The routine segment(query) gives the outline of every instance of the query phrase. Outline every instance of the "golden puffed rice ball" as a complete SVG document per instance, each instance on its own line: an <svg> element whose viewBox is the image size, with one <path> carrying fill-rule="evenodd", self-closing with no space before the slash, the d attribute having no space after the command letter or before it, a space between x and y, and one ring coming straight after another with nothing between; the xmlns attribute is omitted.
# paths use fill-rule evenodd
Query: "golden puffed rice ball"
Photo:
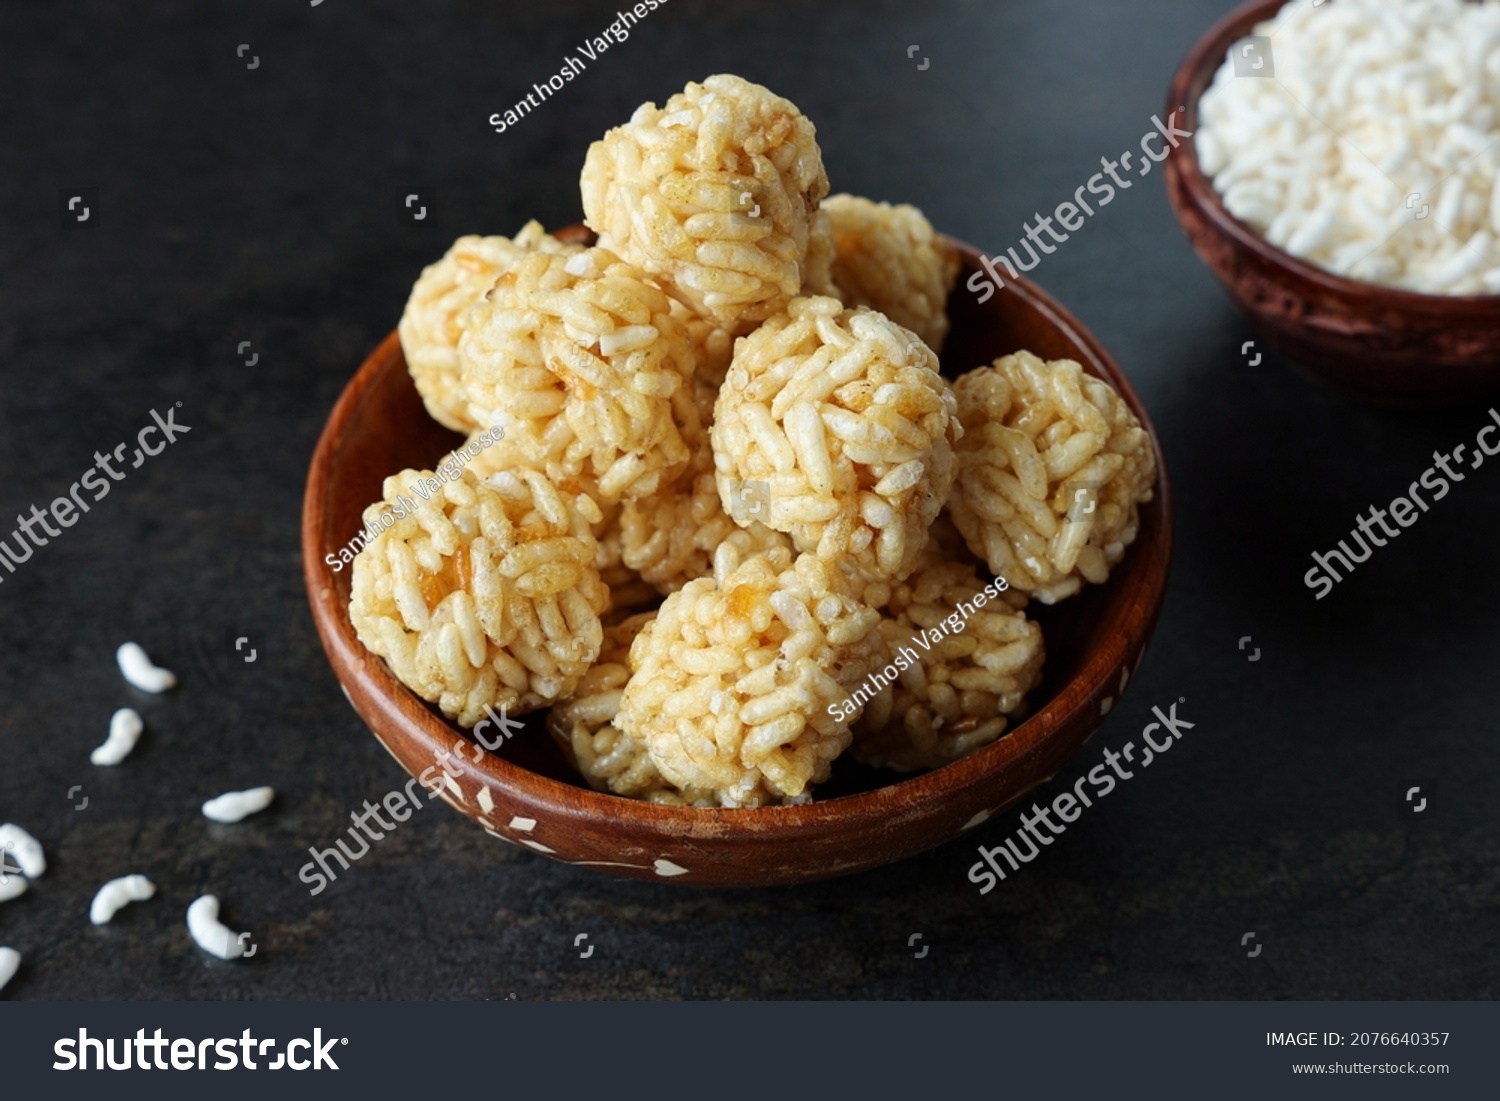
<svg viewBox="0 0 1500 1101"><path fill-rule="evenodd" d="M631 673L615 724L629 736L645 742L661 775L679 789L710 788L724 807L751 806L762 800L806 802L812 785L827 779L833 761L850 743L849 719L839 720L829 711L886 658L878 630L879 613L850 596L835 568L807 554L794 559L785 548L743 555L729 542L716 559L714 577L694 580L665 600L655 620L640 632L631 650Z"/></svg>
<svg viewBox="0 0 1500 1101"><path fill-rule="evenodd" d="M971 549L1014 588L1049 604L1077 592L1083 581L1102 584L1138 533L1138 505L1152 500L1156 471L1154 451L1148 435L1114 389L1070 360L1047 362L1025 350L963 375L954 385L965 433L958 449L959 474L949 501L949 513Z"/></svg>
<svg viewBox="0 0 1500 1101"><path fill-rule="evenodd" d="M710 394L707 405L711 411L714 399L727 374L732 359L734 339L731 331L702 318L674 299L674 315L684 322L694 349L695 365L695 379L708 388Z"/></svg>
<svg viewBox="0 0 1500 1101"><path fill-rule="evenodd" d="M830 278L845 306L865 306L885 314L893 321L915 332L935 352L940 352L950 327L945 306L960 267L959 253L937 234L919 209L910 205L893 205L841 193L824 200L821 211L828 218L834 251Z"/></svg>
<svg viewBox="0 0 1500 1101"><path fill-rule="evenodd" d="M639 271L598 246L569 256L535 253L521 259L472 310L458 348L470 414L482 423L503 425L516 446L555 483L570 490L587 492L603 505L654 493L682 471L690 455L683 435L696 436L701 431L693 393L694 353L689 336L666 294Z"/></svg>
<svg viewBox="0 0 1500 1101"><path fill-rule="evenodd" d="M629 614L656 603L659 597L657 591L623 561L620 525L621 507L618 503L601 506L599 520L590 524L597 546L595 566L611 597L607 623L622 608ZM540 469L542 465L532 461L509 436L483 449L467 465L482 481L497 473ZM568 493L587 492L591 487L576 482L559 488ZM472 448L479 436L469 438L467 446Z"/></svg>
<svg viewBox="0 0 1500 1101"><path fill-rule="evenodd" d="M984 583L967 563L941 560L925 566L896 587L879 628L892 656L906 660L905 669L886 666L897 678L872 700L855 726L851 754L864 764L906 772L938 768L957 760L998 739L1007 727L1008 718L1024 710L1024 697L1040 680L1044 651L1040 628L1023 615L1024 596Z"/></svg>
<svg viewBox="0 0 1500 1101"><path fill-rule="evenodd" d="M632 615L658 606L661 596L660 591L625 561L625 540L622 526L623 506L615 505L607 507L604 523L593 526L599 546L596 562L602 580L610 592L610 609L605 618L606 625L620 622Z"/></svg>
<svg viewBox="0 0 1500 1101"><path fill-rule="evenodd" d="M810 229L808 251L801 294L805 296L823 296L844 299L833 278L833 266L836 248L828 212L820 207L814 218Z"/></svg>
<svg viewBox="0 0 1500 1101"><path fill-rule="evenodd" d="M637 109L628 123L612 130L590 147L580 181L586 223L599 234L600 242L653 275L704 318L740 334L783 309L802 288L811 222L829 187L812 123L791 103L763 87L733 75L715 75L672 96L663 109L650 102Z"/></svg>
<svg viewBox="0 0 1500 1101"><path fill-rule="evenodd" d="M397 329L408 369L430 415L449 428L467 434L479 427L469 414L460 377L457 349L466 313L518 259L533 251L566 255L582 251L582 246L566 244L545 233L539 222L531 221L512 239L501 236L465 236L458 239L441 260L425 268L413 288Z"/></svg>
<svg viewBox="0 0 1500 1101"><path fill-rule="evenodd" d="M614 532L623 562L663 596L679 590L689 581L711 574L716 549L737 532L750 541L743 545L753 549L792 548L789 537L755 522L742 529L725 513L717 490L712 453L706 427L701 436L689 441L692 452L688 467L670 486L650 496L626 503ZM700 378L694 380L698 409L705 425L711 425L718 389Z"/></svg>
<svg viewBox="0 0 1500 1101"><path fill-rule="evenodd" d="M645 745L626 736L614 723L630 673L629 650L640 630L655 617L655 612L638 614L605 629L603 646L596 662L582 678L572 696L555 704L547 716L548 729L592 789L667 805L718 806L712 794L706 791L680 791L665 782L652 762Z"/></svg>
<svg viewBox="0 0 1500 1101"><path fill-rule="evenodd" d="M928 532L928 539L918 558L916 567L908 579L896 580L881 578L870 579L857 571L851 571L851 582L862 601L878 610L887 611L905 584L913 583L924 571L943 564L957 563L980 569L984 565L969 549L945 509L933 522ZM1016 607L1025 608L1028 599L1014 590L1006 590L1006 600Z"/></svg>
<svg viewBox="0 0 1500 1101"><path fill-rule="evenodd" d="M917 336L873 310L843 308L835 298L815 297L794 299L787 311L737 342L733 363L717 402L711 434L719 491L727 513L743 526L757 520L791 535L797 550L831 560L842 556L871 579L900 579L912 571L955 477L953 446L962 433L951 386L938 374L936 356Z"/></svg>
<svg viewBox="0 0 1500 1101"><path fill-rule="evenodd" d="M623 507L619 528L623 562L664 595L680 590L687 582L711 574L715 550L736 532L744 531L759 550L779 546L791 550L790 537L753 522L743 530L725 513L716 485L712 455L705 437L700 451L696 451L687 471L674 484L652 496L629 502Z"/></svg>
<svg viewBox="0 0 1500 1101"><path fill-rule="evenodd" d="M463 727L485 718L484 706L506 707L512 715L543 707L571 693L598 653L602 640L601 614L610 599L594 565L596 546L589 524L601 515L588 496L568 497L536 471L500 472L482 481L468 468L445 482L433 471L406 470L385 480L382 501L365 510L366 530L379 531L353 561L350 617L359 638L370 652L384 658L398 679Z"/></svg>

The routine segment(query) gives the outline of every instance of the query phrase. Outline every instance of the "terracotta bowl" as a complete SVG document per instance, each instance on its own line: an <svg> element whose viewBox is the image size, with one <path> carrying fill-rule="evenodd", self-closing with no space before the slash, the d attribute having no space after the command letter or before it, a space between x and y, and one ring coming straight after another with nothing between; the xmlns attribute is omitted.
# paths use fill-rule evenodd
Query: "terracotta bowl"
<svg viewBox="0 0 1500 1101"><path fill-rule="evenodd" d="M1337 276L1298 259L1270 244L1257 231L1233 217L1200 167L1193 139L1185 139L1165 163L1167 189L1175 212L1192 245L1266 341L1294 361L1307 374L1335 390L1362 401L1394 407L1422 407L1458 404L1500 387L1500 296L1439 296L1390 289ZM1214 27L1190 52L1171 83L1167 111L1187 108L1180 130L1197 131L1198 103L1234 43L1283 7L1283 0L1257 0L1234 11Z"/></svg>
<svg viewBox="0 0 1500 1101"><path fill-rule="evenodd" d="M1108 582L1048 609L1034 603L1048 652L1044 683L1031 695L1032 714L996 743L953 765L911 778L864 768L843 757L810 805L736 810L664 807L591 791L577 778L546 732L540 714L525 716L526 730L475 762L453 755L462 772L441 795L494 836L562 861L636 878L713 885L770 885L812 881L879 866L927 850L971 829L1050 778L1094 732L1138 669L1162 604L1170 561L1172 501L1165 466L1153 433L1159 472L1155 501L1142 509L1140 535ZM410 379L394 332L370 356L339 399L318 444L309 473L302 528L305 575L313 614L328 656L356 711L400 765L415 777L467 734L399 683L386 666L358 642L347 614L351 570L333 571L323 561L360 530L362 509L379 498L383 477L402 468L427 466L462 441L428 417ZM1110 356L1074 318L1033 285L1016 280L981 308L962 285L979 262L975 250L961 245L966 264L950 306L954 330L943 358L950 377L1023 347L1047 358L1071 357L1114 385L1149 432L1146 412Z"/></svg>

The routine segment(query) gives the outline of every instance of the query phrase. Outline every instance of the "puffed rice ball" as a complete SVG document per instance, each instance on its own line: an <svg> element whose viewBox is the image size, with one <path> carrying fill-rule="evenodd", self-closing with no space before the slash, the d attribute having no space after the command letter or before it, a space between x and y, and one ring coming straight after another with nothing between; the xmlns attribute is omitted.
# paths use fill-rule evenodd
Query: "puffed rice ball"
<svg viewBox="0 0 1500 1101"><path fill-rule="evenodd" d="M842 293L834 281L832 271L836 249L828 213L820 206L810 226L808 250L801 293L805 296L822 296L843 299Z"/></svg>
<svg viewBox="0 0 1500 1101"><path fill-rule="evenodd" d="M744 547L767 550L776 545L791 549L791 538L755 522L742 529L725 513L717 488L708 433L706 428L700 437L689 441L692 454L687 469L669 486L655 494L625 504L614 532L623 564L663 595L680 590L687 582L711 574L716 549L736 533L750 541ZM718 389L700 378L695 380L695 395L704 425L711 425Z"/></svg>
<svg viewBox="0 0 1500 1101"><path fill-rule="evenodd" d="M789 537L754 521L742 530L724 511L715 480L713 458L705 440L701 451L696 452L687 472L677 482L655 495L626 503L622 511L619 528L622 561L665 596L682 588L687 582L711 574L714 552L733 534L743 530L759 549L792 548Z"/></svg>
<svg viewBox="0 0 1500 1101"><path fill-rule="evenodd" d="M872 578L900 579L911 572L927 539L927 531L947 498L954 476L953 446L962 433L951 386L938 374L936 357L921 339L877 312L862 308L845 310L835 298L813 297L795 299L786 312L737 342L734 360L716 406L711 432L719 493L729 515L742 525L758 520L791 535L797 550L829 560L843 556Z"/></svg>
<svg viewBox="0 0 1500 1101"><path fill-rule="evenodd" d="M547 716L547 728L593 789L662 804L711 807L719 805L710 791L677 791L662 778L643 743L630 739L614 723L631 670L628 663L630 647L640 630L655 617L655 612L638 614L604 630L604 642L597 661L584 675L572 695L554 705Z"/></svg>
<svg viewBox="0 0 1500 1101"><path fill-rule="evenodd" d="M725 379L732 359L734 338L730 330L698 316L687 307L674 299L674 315L683 321L694 349L695 377L711 389L707 407L711 410L718 389Z"/></svg>
<svg viewBox="0 0 1500 1101"><path fill-rule="evenodd" d="M366 529L380 532L355 556L349 616L362 644L386 661L399 680L464 727L484 719L486 705L518 714L548 705L572 692L598 653L603 638L599 616L610 600L594 565L596 547L589 523L599 518L599 508L585 495L569 498L537 471L500 472L483 481L469 468L445 482L432 471L406 470L384 481L383 500L365 510Z"/></svg>
<svg viewBox="0 0 1500 1101"><path fill-rule="evenodd" d="M625 541L622 526L623 507L619 505L606 506L604 522L592 526L599 546L595 561L602 580L610 592L610 612L605 618L606 625L616 623L638 612L655 607L660 601L660 591L624 560Z"/></svg>
<svg viewBox="0 0 1500 1101"><path fill-rule="evenodd" d="M959 254L936 233L919 208L904 204L895 206L841 193L825 200L820 211L828 217L834 251L830 278L845 306L867 306L917 334L935 352L940 352L949 327L945 304L960 267Z"/></svg>
<svg viewBox="0 0 1500 1101"><path fill-rule="evenodd" d="M1010 717L1023 710L1025 695L1039 682L1044 655L1041 630L1022 613L1025 596L982 583L971 566L961 562L936 560L897 585L879 628L891 654L906 657L907 667L896 671L896 679L871 701L855 725L851 754L864 764L907 772L937 768L959 759L1000 738Z"/></svg>
<svg viewBox="0 0 1500 1101"><path fill-rule="evenodd" d="M1068 359L1047 363L1025 350L965 374L954 385L965 433L958 449L958 474L948 509L971 550L1014 588L1049 604L1077 592L1084 580L1102 584L1138 533L1138 505L1152 500L1156 469L1151 439L1113 388Z"/></svg>
<svg viewBox="0 0 1500 1101"><path fill-rule="evenodd" d="M672 96L663 109L650 102L590 147L580 181L586 223L599 234L600 243L653 275L702 316L739 334L781 311L802 288L811 222L829 187L812 123L793 104L761 86L732 75L715 75Z"/></svg>
<svg viewBox="0 0 1500 1101"><path fill-rule="evenodd" d="M600 520L589 523L598 546L594 564L611 596L609 621L617 611L624 609L627 615L656 602L659 596L655 588L643 581L639 573L623 563L620 524L621 508L620 504L607 504L600 507ZM483 449L467 465L482 481L498 473L541 469L541 464L532 461L509 435ZM568 488L573 492L586 491L587 487L575 484ZM477 437L470 437L469 444L474 443Z"/></svg>
<svg viewBox="0 0 1500 1101"><path fill-rule="evenodd" d="M880 614L849 595L837 570L809 554L795 558L783 548L744 555L727 543L715 562L715 576L693 581L666 599L656 617L637 637L631 651L632 675L625 689L615 724L630 737L644 741L661 775L679 789L708 788L727 807L754 805L767 791L775 801L808 801L811 786L829 777L831 763L850 743L849 719L834 719L830 706L847 701L850 692L886 655L877 629Z"/></svg>
<svg viewBox="0 0 1500 1101"><path fill-rule="evenodd" d="M545 233L539 222L531 221L512 239L501 236L465 236L458 239L441 260L425 268L413 288L397 329L408 369L430 415L448 428L465 433L473 432L479 425L469 414L460 377L457 349L465 314L519 258L534 251L566 255L583 250L581 246L566 244Z"/></svg>
<svg viewBox="0 0 1500 1101"><path fill-rule="evenodd" d="M530 461L566 490L587 492L603 505L654 493L684 469L690 454L683 435L696 436L700 430L693 391L694 353L688 334L666 294L639 271L598 246L569 256L535 253L521 259L472 310L458 348L470 412L483 424L501 424Z"/></svg>

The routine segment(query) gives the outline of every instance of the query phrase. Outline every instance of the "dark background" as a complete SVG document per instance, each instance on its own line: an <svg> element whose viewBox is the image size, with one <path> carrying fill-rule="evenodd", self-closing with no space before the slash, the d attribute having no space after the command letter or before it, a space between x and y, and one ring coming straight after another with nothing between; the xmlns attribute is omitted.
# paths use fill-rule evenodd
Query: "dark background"
<svg viewBox="0 0 1500 1101"><path fill-rule="evenodd" d="M1099 336L1131 378L1160 433L1178 504L1173 584L1145 668L1086 751L1038 796L1061 790L1173 699L1196 727L1175 752L1089 812L1035 862L983 898L964 876L979 843L994 844L1016 827L1011 811L941 850L881 871L810 887L733 893L616 880L499 843L435 803L314 899L295 876L309 845L330 846L352 811L407 779L346 705L314 634L301 579L298 524L306 465L330 405L371 348L394 327L413 279L459 235L578 220L576 179L587 145L640 104L717 71L735 71L790 97L815 121L834 189L918 204L943 231L997 252L1150 129L1178 60L1228 5L1222 0L794 4L673 0L505 135L486 124L614 18L608 3L181 3L5 4L0 20L0 534L176 401L191 433L144 466L0 586L0 819L23 823L45 843L52 868L22 899L0 905L0 940L26 957L7 998L1494 998L1500 906L1496 535L1500 469L1480 469L1321 602L1301 582L1312 551L1331 548L1369 504L1384 504L1485 422L1488 404L1424 415L1368 410L1312 387L1272 354L1252 368L1239 347L1253 336L1179 234L1156 173L1124 192L1032 274ZM211 890L259 946L253 961L224 965L193 948L182 917L189 901ZM182 677L175 693L146 698L120 680L112 653L132 638ZM95 930L85 914L99 884L132 871L151 875L160 893ZM114 708L139 708L149 730L131 759L114 770L88 764ZM198 815L204 797L265 782L279 790L273 810L228 828ZM98 189L90 224L64 227L58 194ZM256 664L237 660L231 639L255 631L264 643ZM406 219L400 196L423 188L427 219ZM1403 799L1415 784L1428 801L1419 815Z"/></svg>

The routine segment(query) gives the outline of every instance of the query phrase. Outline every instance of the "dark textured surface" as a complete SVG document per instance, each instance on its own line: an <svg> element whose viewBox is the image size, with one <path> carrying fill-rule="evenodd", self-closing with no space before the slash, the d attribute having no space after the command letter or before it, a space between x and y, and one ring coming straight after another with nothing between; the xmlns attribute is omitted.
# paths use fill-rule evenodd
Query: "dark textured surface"
<svg viewBox="0 0 1500 1101"><path fill-rule="evenodd" d="M1146 666L1083 755L1043 792L1059 791L1173 700L1196 726L1175 751L1092 809L1034 863L984 898L964 877L978 842L997 844L1016 827L1010 812L940 851L876 873L797 890L717 893L612 880L500 844L435 803L314 899L296 878L308 845L330 846L351 812L406 780L345 704L312 630L299 571L298 518L307 459L334 396L394 323L413 278L459 234L577 221L576 177L587 143L645 101L715 71L737 71L790 97L816 121L834 189L918 203L942 230L996 252L1149 129L1177 61L1226 6L1222 1L895 4L669 3L509 134L484 124L613 17L606 4L181 3L4 6L0 15L0 516L48 504L107 450L176 402L191 433L136 471L0 587L0 813L41 837L53 866L23 899L0 905L0 940L25 954L9 998L1190 997L1495 997L1500 896L1496 537L1500 462L1477 471L1322 602L1301 583L1309 555L1344 538L1357 512L1398 495L1443 451L1473 440L1488 406L1423 416L1366 410L1312 388L1272 357L1250 368L1239 349L1251 335L1176 230L1156 173L1122 194L1033 274L1110 347L1153 413L1178 493L1174 584ZM184 907L205 890L221 895L229 923L255 932L256 958L232 966L202 956L186 938ZM183 679L175 693L145 699L121 682L111 655L135 638ZM161 893L94 930L85 915L98 885L129 871L150 874ZM206 796L266 782L281 793L273 810L234 827L207 823L196 809ZM121 768L89 765L113 709L140 708L149 733ZM98 218L86 228L60 227L59 190L98 187ZM432 189L429 218L403 224L399 196L414 184ZM255 629L265 641L256 664L237 663L230 639ZM1429 801L1419 815L1402 798L1414 784ZM1239 941L1251 930L1265 949L1249 960Z"/></svg>

